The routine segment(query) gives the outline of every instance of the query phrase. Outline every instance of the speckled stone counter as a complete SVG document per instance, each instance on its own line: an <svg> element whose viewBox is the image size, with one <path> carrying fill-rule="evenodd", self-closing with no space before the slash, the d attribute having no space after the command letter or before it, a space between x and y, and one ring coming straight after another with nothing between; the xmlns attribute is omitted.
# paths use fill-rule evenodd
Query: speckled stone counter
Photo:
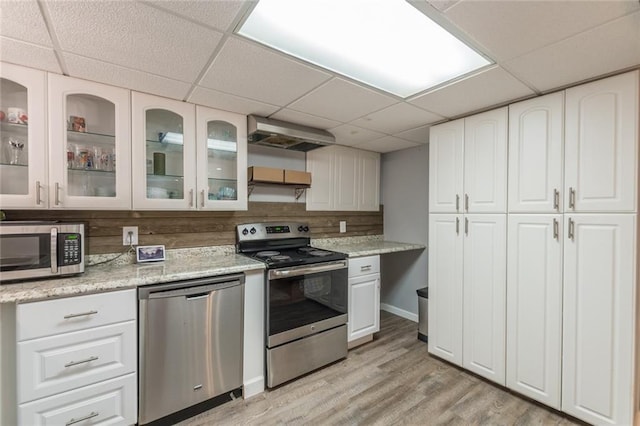
<svg viewBox="0 0 640 426"><path fill-rule="evenodd" d="M222 275L264 269L265 265L241 255L232 254L209 256L168 256L168 260L162 262L141 264L108 264L86 267L84 274L72 277L42 280L0 285L0 303L24 302L114 290L172 281Z"/></svg>
<svg viewBox="0 0 640 426"><path fill-rule="evenodd" d="M312 245L317 247L344 253L351 257L356 257L376 255L413 250L421 250L427 247L420 244L387 241L383 240L381 235L372 237L335 238L329 239L318 239L312 241Z"/></svg>

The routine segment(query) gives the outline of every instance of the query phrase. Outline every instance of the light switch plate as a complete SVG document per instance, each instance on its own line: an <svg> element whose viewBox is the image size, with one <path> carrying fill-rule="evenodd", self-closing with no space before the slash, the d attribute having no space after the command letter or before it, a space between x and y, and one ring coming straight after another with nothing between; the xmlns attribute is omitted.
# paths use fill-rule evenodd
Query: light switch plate
<svg viewBox="0 0 640 426"><path fill-rule="evenodd" d="M346 221L340 221L339 223L340 229L340 233L345 233L346 231Z"/></svg>

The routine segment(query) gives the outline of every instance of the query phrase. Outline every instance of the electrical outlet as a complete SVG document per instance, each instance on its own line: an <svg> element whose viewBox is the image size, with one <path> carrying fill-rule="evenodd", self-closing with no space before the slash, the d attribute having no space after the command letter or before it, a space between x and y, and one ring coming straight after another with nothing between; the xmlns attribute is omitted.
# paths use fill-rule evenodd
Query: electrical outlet
<svg viewBox="0 0 640 426"><path fill-rule="evenodd" d="M340 229L339 230L340 233L346 233L346 221L340 221L339 224Z"/></svg>
<svg viewBox="0 0 640 426"><path fill-rule="evenodd" d="M123 244L124 246L133 245L137 245L138 243L138 227L136 226L129 226L127 227L123 227ZM130 242L129 232L131 232L131 240Z"/></svg>

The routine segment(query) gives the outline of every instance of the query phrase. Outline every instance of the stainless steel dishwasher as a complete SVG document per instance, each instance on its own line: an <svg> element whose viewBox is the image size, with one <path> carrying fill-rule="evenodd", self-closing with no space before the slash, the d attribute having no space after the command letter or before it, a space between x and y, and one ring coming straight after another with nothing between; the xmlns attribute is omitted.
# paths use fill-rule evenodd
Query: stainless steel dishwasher
<svg viewBox="0 0 640 426"><path fill-rule="evenodd" d="M242 274L197 279L140 287L138 291L139 305L139 424L174 422L181 418L194 415L193 410L202 411L211 408L205 404L214 398L227 396L242 386L244 278Z"/></svg>

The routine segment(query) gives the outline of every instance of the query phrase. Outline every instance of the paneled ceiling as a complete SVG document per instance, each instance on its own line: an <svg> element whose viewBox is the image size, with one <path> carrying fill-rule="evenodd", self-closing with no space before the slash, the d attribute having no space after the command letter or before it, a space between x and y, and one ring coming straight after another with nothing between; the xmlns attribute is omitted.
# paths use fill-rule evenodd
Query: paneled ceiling
<svg viewBox="0 0 640 426"><path fill-rule="evenodd" d="M495 64L465 77L406 99L402 99L293 58L235 35L234 30L253 3L249 1L157 0L142 1L124 0L0 0L0 60L244 114L256 114L328 130L335 135L338 143L379 152L388 152L427 143L429 125L640 66L640 2L636 0L554 0L546 1L506 0L409 0L415 7L492 59ZM420 55L420 45L405 47Z"/></svg>

